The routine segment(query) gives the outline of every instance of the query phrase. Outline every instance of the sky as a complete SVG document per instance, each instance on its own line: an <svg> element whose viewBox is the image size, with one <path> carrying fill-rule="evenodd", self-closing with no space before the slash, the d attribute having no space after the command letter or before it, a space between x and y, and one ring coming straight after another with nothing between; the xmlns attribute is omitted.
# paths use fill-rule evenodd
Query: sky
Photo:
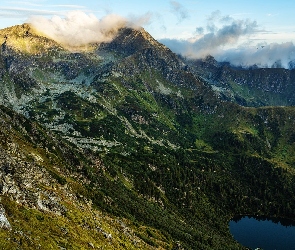
<svg viewBox="0 0 295 250"><path fill-rule="evenodd" d="M295 1L289 0L238 0L114 0L36 0L16 1L0 0L0 28L7 27L28 22L32 23L51 37L65 43L68 37L74 46L81 42L86 42L85 37L92 38L88 41L107 41L112 38L106 36L109 30L117 31L122 25L133 26L143 26L153 37L166 45L173 51L189 58L202 58L212 54L218 61L228 61L235 65L247 66L255 64L262 67L277 65L287 68L290 61L295 60L295 17L294 13Z"/></svg>

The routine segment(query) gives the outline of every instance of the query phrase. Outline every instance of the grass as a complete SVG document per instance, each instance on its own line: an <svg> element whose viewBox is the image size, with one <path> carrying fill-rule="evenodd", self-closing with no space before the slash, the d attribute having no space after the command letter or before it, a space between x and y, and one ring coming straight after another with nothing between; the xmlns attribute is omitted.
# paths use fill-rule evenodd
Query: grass
<svg viewBox="0 0 295 250"><path fill-rule="evenodd" d="M23 249L55 249L62 248L79 249L90 249L91 246L98 247L104 247L104 249L150 249L146 244L135 236L132 235L132 229L126 226L122 227L119 219L114 218L95 210L90 210L88 206L82 203L76 204L72 201L65 199L63 203L65 204L68 210L65 216L57 216L53 214L41 212L37 210L24 207L19 205L7 198L3 196L2 201L12 227L12 231L6 231L0 228L0 245L6 249L16 249L20 247ZM131 234L123 234L124 230L129 230ZM107 235L111 235L108 240ZM148 242L151 243L150 239Z"/></svg>

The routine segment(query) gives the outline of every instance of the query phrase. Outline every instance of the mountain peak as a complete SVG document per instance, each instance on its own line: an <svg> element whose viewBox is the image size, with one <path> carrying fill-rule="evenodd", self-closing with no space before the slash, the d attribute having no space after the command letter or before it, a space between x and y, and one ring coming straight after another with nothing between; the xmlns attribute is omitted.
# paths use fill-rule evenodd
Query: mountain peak
<svg viewBox="0 0 295 250"><path fill-rule="evenodd" d="M164 49L168 49L166 47L153 38L149 33L142 28L137 29L124 27L126 28L124 28L120 29L116 37L110 42L106 43L102 43L100 46L101 49L105 49L118 52L127 56L131 55L140 50L152 47L156 47Z"/></svg>
<svg viewBox="0 0 295 250"><path fill-rule="evenodd" d="M29 24L26 23L21 25L17 25L0 30L0 44L4 44L9 47L10 47L14 50L24 53L29 54L38 54L43 53L47 51L51 48L58 49L62 49L60 45L55 41L43 36L35 29Z"/></svg>

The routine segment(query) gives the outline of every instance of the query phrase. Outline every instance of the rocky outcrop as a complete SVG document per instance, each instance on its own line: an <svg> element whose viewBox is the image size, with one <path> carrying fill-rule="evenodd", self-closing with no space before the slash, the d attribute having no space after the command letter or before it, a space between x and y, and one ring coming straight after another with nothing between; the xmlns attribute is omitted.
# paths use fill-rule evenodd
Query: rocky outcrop
<svg viewBox="0 0 295 250"><path fill-rule="evenodd" d="M8 230L11 230L11 225L8 220L6 216L5 210L2 204L0 204L0 228Z"/></svg>
<svg viewBox="0 0 295 250"><path fill-rule="evenodd" d="M46 190L57 185L57 182L50 174L42 164L43 160L41 156L34 153L30 153L26 154L18 144L13 142L8 142L0 147L0 194L7 197L19 204L31 208L54 213L60 215L65 213L65 207L61 205L60 200L54 192ZM9 150L4 150L6 145ZM13 138L8 138L6 139L10 140ZM31 160L27 159L31 158Z"/></svg>
<svg viewBox="0 0 295 250"><path fill-rule="evenodd" d="M129 28L122 28L118 33L116 37L110 42L108 43L103 43L98 46L98 50L102 50L114 52L122 56L127 57L144 49L154 47L158 47L165 50L168 50L168 48L161 44L157 41L149 34L142 28L135 29Z"/></svg>

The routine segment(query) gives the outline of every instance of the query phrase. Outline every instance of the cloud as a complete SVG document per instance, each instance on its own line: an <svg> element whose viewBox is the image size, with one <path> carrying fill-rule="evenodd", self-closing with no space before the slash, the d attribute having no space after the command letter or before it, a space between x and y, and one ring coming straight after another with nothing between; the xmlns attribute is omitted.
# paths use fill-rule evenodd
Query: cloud
<svg viewBox="0 0 295 250"><path fill-rule="evenodd" d="M66 14L65 18L60 18L62 17L56 15L49 19L42 16L33 16L27 21L30 23L38 30L41 31L48 37L63 44L71 46L78 46L96 42L106 42L111 40L115 36L119 29L127 25L128 20L120 16L114 14L110 14L106 16L99 20L95 15L91 14L87 14L81 11L71 11Z"/></svg>
<svg viewBox="0 0 295 250"><path fill-rule="evenodd" d="M53 5L42 5L42 1L41 1L35 0L37 1L29 1L31 2L23 1L10 1L9 4L11 6L0 6L0 17L9 18L21 18L25 19L30 17L31 16L39 16L37 15L43 16L62 15L66 15L66 13L74 9L75 10L81 10L89 12L92 12L85 7L86 6L78 5L65 4Z"/></svg>
<svg viewBox="0 0 295 250"><path fill-rule="evenodd" d="M221 15L221 11L219 10L215 10L217 11L213 11L207 19L207 22L209 23L216 22L219 18L220 20Z"/></svg>
<svg viewBox="0 0 295 250"><path fill-rule="evenodd" d="M33 2L23 1L9 1L9 5L10 4L15 6L16 5L20 6L20 5L35 6L39 6L41 5ZM8 1L6 1L7 2L8 4Z"/></svg>
<svg viewBox="0 0 295 250"><path fill-rule="evenodd" d="M272 13L267 14L268 17L274 17L280 15L278 13L274 14Z"/></svg>
<svg viewBox="0 0 295 250"><path fill-rule="evenodd" d="M295 46L292 42L280 43L282 44L277 43L263 44L255 46L247 47L243 47L235 49L229 49L224 51L220 51L213 56L219 61L225 61L229 62L233 65L238 66L247 67L255 65L259 67L273 67L294 68L295 64Z"/></svg>
<svg viewBox="0 0 295 250"><path fill-rule="evenodd" d="M128 22L127 26L135 28L137 28L150 24L154 16L155 15L151 12L148 12L143 15L139 16L134 15L130 15L128 18Z"/></svg>
<svg viewBox="0 0 295 250"><path fill-rule="evenodd" d="M202 27L197 27L196 29L196 33L199 34L203 34L204 32L204 28Z"/></svg>
<svg viewBox="0 0 295 250"><path fill-rule="evenodd" d="M177 39L164 38L159 40L162 43L172 50L174 53L179 54L184 56L188 56L187 53L192 44L188 41L187 40ZM197 57L192 57L195 58L199 58Z"/></svg>
<svg viewBox="0 0 295 250"><path fill-rule="evenodd" d="M258 31L258 26L256 21L244 20L235 20L226 16L226 20L232 22L224 24L222 27L218 27L215 23L216 21L225 20L225 18L220 16L220 12L215 12L207 19L209 20L206 29L209 32L200 37L196 38L194 42L186 41L179 41L171 39L160 40L166 45L174 48L183 55L188 57L199 58L205 57L210 54L211 55L217 52L225 46L232 45L236 44L240 38L254 34ZM205 29L199 26L196 30L200 35ZM179 49L175 47L180 46Z"/></svg>
<svg viewBox="0 0 295 250"><path fill-rule="evenodd" d="M31 15L57 15L62 13L62 11L57 11L43 10L31 9L27 8L9 7L2 7L0 10L0 16L5 17L27 17Z"/></svg>
<svg viewBox="0 0 295 250"><path fill-rule="evenodd" d="M120 29L124 27L131 27L136 29L142 26L150 23L153 16L153 14L149 12L140 16L130 16L128 19L115 14L109 14L100 19L99 19L93 14L88 14L82 11L77 10L66 13L65 17L63 18L58 15L54 15L52 18L47 18L43 16L33 16L28 19L27 22L32 24L33 27L42 32L46 36L62 44L70 46L79 46L91 43L98 43L111 41Z"/></svg>
<svg viewBox="0 0 295 250"><path fill-rule="evenodd" d="M175 1L170 1L170 5L173 13L178 17L180 23L183 20L188 18L189 16L187 9L182 5L179 2Z"/></svg>
<svg viewBox="0 0 295 250"><path fill-rule="evenodd" d="M50 7L61 7L68 8L71 9L69 8L76 9L86 9L86 7L81 5L50 5Z"/></svg>
<svg viewBox="0 0 295 250"><path fill-rule="evenodd" d="M253 47L253 42L256 39L248 39L248 42L238 46L236 46L239 40L246 37L250 38L257 33L264 34L271 33L268 31L260 30L258 25L255 21L235 19L229 16L221 16L221 12L217 11L208 16L206 28L200 27L196 28L197 36L188 40L168 39L159 40L176 53L194 59L204 58L209 55L211 55L215 57L217 61L224 62L229 62L235 66L249 67L255 65L259 67L272 67L295 68L295 46L292 42L280 43L260 43ZM206 29L207 33L203 34Z"/></svg>
<svg viewBox="0 0 295 250"><path fill-rule="evenodd" d="M280 67L289 68L295 66L295 47L293 43L289 42L280 44L276 43L266 44L266 43L253 46L253 39L249 39L250 38L259 33L264 34L269 32L260 29L256 21L236 19L230 16L222 16L220 11L214 11L207 19L206 27L197 27L195 31L197 35L193 38L187 40L171 39L161 39L160 41L176 53L180 54L189 58L203 58L209 55L213 56L219 61L223 61L230 62L232 65L246 67L256 65L259 67ZM243 38L248 38L248 43L237 46L239 41ZM293 61L293 65L289 64Z"/></svg>

